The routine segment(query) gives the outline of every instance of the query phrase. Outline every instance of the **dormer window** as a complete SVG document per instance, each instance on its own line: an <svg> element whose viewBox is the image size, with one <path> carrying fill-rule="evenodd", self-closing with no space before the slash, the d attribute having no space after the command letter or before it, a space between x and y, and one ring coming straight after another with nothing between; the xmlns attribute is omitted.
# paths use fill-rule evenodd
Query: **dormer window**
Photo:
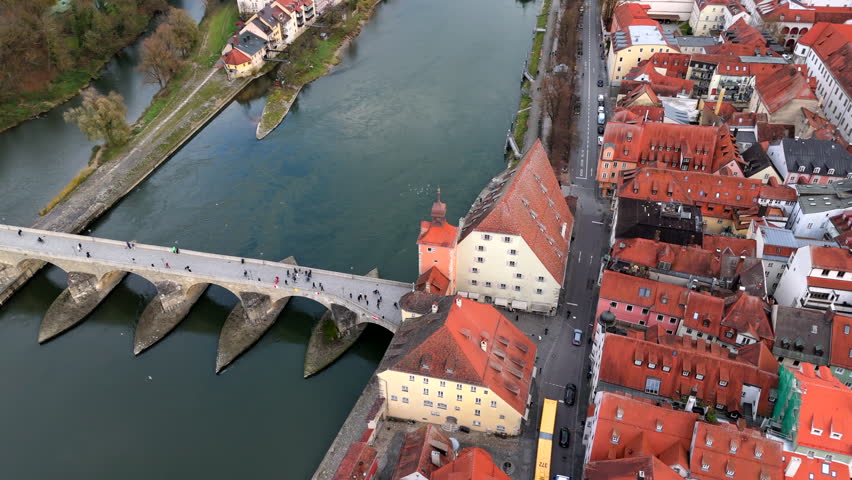
<svg viewBox="0 0 852 480"><path fill-rule="evenodd" d="M823 432L823 430L813 427L811 429L811 434L819 436L821 436Z"/></svg>
<svg viewBox="0 0 852 480"><path fill-rule="evenodd" d="M639 359L635 360L634 361L634 365L639 366L643 365L642 364L642 360L637 360Z"/></svg>
<svg viewBox="0 0 852 480"><path fill-rule="evenodd" d="M738 450L738 444L735 440L731 440L730 445L730 453L732 454L736 454Z"/></svg>
<svg viewBox="0 0 852 480"><path fill-rule="evenodd" d="M620 435L618 431L618 430L613 429L611 437L611 443L616 444L618 444L620 440Z"/></svg>
<svg viewBox="0 0 852 480"><path fill-rule="evenodd" d="M705 437L705 444L707 447L711 447L713 444L713 438L708 432Z"/></svg>
<svg viewBox="0 0 852 480"><path fill-rule="evenodd" d="M650 361L647 365L648 368L650 369L654 369L656 368L656 364L651 362Z"/></svg>
<svg viewBox="0 0 852 480"><path fill-rule="evenodd" d="M702 374L698 374L697 372L696 377L697 380L702 380L704 379L704 375Z"/></svg>
<svg viewBox="0 0 852 480"><path fill-rule="evenodd" d="M833 439L839 440L842 439L843 434L838 432L833 432L833 430L830 434L830 438Z"/></svg>
<svg viewBox="0 0 852 480"><path fill-rule="evenodd" d="M687 377L689 377L690 373L691 372L687 370L683 370L682 372L682 376Z"/></svg>
<svg viewBox="0 0 852 480"><path fill-rule="evenodd" d="M799 166L798 168L798 172L804 172L805 170L805 166Z"/></svg>
<svg viewBox="0 0 852 480"><path fill-rule="evenodd" d="M829 175L833 175L835 173L835 169L831 168L829 168L827 174Z"/></svg>
<svg viewBox="0 0 852 480"><path fill-rule="evenodd" d="M816 167L813 169L813 173L815 174L819 174L821 170L821 168L820 167Z"/></svg>
<svg viewBox="0 0 852 480"><path fill-rule="evenodd" d="M720 380L719 382L719 386L726 387L728 384L729 383L725 380Z"/></svg>

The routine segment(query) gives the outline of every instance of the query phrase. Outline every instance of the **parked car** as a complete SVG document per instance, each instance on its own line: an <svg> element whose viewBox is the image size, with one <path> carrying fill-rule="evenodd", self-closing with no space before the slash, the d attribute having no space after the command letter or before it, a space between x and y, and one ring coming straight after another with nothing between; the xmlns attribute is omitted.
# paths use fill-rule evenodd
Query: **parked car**
<svg viewBox="0 0 852 480"><path fill-rule="evenodd" d="M559 445L564 448L568 448L570 445L570 432L567 427L563 427L560 429L559 440Z"/></svg>
<svg viewBox="0 0 852 480"><path fill-rule="evenodd" d="M598 125L598 130L597 128L598 134L603 134L605 129L605 126L603 125Z"/></svg>
<svg viewBox="0 0 852 480"><path fill-rule="evenodd" d="M598 105L598 113L605 113L605 107L602 105Z"/></svg>
<svg viewBox="0 0 852 480"><path fill-rule="evenodd" d="M598 104L600 105L604 105L605 97L603 96L605 95L599 94L597 98L598 98Z"/></svg>
<svg viewBox="0 0 852 480"><path fill-rule="evenodd" d="M600 125L604 125L606 120L605 113L601 112L599 112L598 115L597 123Z"/></svg>
<svg viewBox="0 0 852 480"><path fill-rule="evenodd" d="M581 329L574 329L573 339L572 340L572 344L578 346L582 344L582 333L583 333Z"/></svg>
<svg viewBox="0 0 852 480"><path fill-rule="evenodd" d="M577 388L575 384L567 384L565 388L565 393L564 400L566 405L573 406L575 402Z"/></svg>
<svg viewBox="0 0 852 480"><path fill-rule="evenodd" d="M603 87L604 85L604 81L602 80L598 80L597 82L597 86L599 87Z"/></svg>
<svg viewBox="0 0 852 480"><path fill-rule="evenodd" d="M598 145L602 145L603 141L603 136L598 136Z"/></svg>

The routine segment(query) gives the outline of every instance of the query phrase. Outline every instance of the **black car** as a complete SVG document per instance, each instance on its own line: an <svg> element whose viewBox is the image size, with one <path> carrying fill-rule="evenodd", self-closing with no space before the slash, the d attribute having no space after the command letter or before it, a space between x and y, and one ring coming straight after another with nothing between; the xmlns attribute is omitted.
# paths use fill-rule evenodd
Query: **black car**
<svg viewBox="0 0 852 480"><path fill-rule="evenodd" d="M597 82L597 86L599 87L603 87L604 85L604 84L603 80L598 80Z"/></svg>
<svg viewBox="0 0 852 480"><path fill-rule="evenodd" d="M566 405L572 406L575 404L575 400L577 388L575 384L567 384L565 390L565 395L564 400Z"/></svg>
<svg viewBox="0 0 852 480"><path fill-rule="evenodd" d="M603 125L598 125L597 132L598 130L598 134L603 134L605 129L605 126Z"/></svg>
<svg viewBox="0 0 852 480"><path fill-rule="evenodd" d="M565 427L560 428L559 441L559 445L564 448L568 448L570 444L570 431Z"/></svg>

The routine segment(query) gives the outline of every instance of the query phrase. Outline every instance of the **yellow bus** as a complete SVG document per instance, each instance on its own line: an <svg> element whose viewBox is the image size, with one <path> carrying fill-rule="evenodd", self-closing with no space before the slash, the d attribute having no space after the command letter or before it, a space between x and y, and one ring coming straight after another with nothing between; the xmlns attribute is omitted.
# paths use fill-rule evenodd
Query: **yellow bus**
<svg viewBox="0 0 852 480"><path fill-rule="evenodd" d="M544 399L539 432L535 476L535 480L549 480L553 438L556 417L557 401L552 399Z"/></svg>

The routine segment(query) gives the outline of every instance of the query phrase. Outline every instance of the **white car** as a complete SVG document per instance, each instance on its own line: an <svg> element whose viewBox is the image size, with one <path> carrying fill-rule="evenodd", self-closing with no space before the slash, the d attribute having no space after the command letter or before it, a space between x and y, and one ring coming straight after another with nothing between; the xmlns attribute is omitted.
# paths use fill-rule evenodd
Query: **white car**
<svg viewBox="0 0 852 480"><path fill-rule="evenodd" d="M598 112L601 113L605 113L605 107L603 105L599 105L598 108Z"/></svg>
<svg viewBox="0 0 852 480"><path fill-rule="evenodd" d="M602 136L598 136L598 145L602 145L603 139L603 137Z"/></svg>

